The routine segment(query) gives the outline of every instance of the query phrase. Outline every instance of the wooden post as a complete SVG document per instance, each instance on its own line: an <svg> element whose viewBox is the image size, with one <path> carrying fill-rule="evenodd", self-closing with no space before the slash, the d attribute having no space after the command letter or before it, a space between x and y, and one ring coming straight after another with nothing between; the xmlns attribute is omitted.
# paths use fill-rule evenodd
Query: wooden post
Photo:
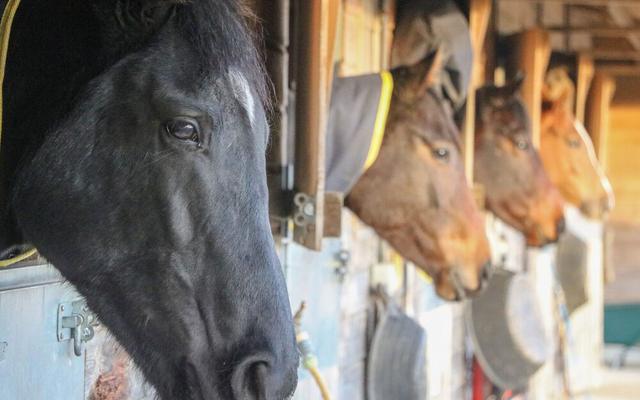
<svg viewBox="0 0 640 400"><path fill-rule="evenodd" d="M485 71L485 60L483 49L491 14L492 5L490 0L471 0L469 6L469 23L474 59L472 67L472 72L469 86L465 113L464 134L464 147L465 169L469 184L473 184L474 179L473 175L474 153L475 127L476 89L484 83Z"/></svg>
<svg viewBox="0 0 640 400"><path fill-rule="evenodd" d="M607 74L596 71L593 81L587 104L587 111L586 127L592 138L597 156L606 172L607 169L607 140L609 128L609 123L610 107L616 87L614 79Z"/></svg>
<svg viewBox="0 0 640 400"><path fill-rule="evenodd" d="M266 54L266 69L273 86L273 105L272 112L269 118L271 129L270 144L267 155L267 175L268 179L270 214L272 218L272 225L276 233L282 234L281 228L287 217L289 207L285 194L288 188L288 177L287 168L290 157L288 153L288 144L291 139L288 134L288 119L289 105L288 101L289 93L289 86L290 0L259 1L259 0L250 2L252 8L261 21L264 34Z"/></svg>
<svg viewBox="0 0 640 400"><path fill-rule="evenodd" d="M576 62L576 88L575 111L576 119L583 124L585 123L585 108L590 87L595 73L595 69L593 60L590 56L583 54L578 54Z"/></svg>
<svg viewBox="0 0 640 400"><path fill-rule="evenodd" d="M296 44L297 48L296 94L296 134L294 191L296 192L294 208L294 240L309 249L321 250L323 231L325 168L325 134L329 100L329 90L332 79L332 60L338 5L338 0L298 1L298 12L296 16L297 32Z"/></svg>
<svg viewBox="0 0 640 400"><path fill-rule="evenodd" d="M532 140L534 147L539 148L540 143L542 102L542 90L545 76L551 53L549 34L545 31L539 28L533 28L510 38L510 44L514 50L511 54L511 59L509 63L509 76L514 76L518 70L526 73L525 78L522 88L522 98L530 114L532 129Z"/></svg>

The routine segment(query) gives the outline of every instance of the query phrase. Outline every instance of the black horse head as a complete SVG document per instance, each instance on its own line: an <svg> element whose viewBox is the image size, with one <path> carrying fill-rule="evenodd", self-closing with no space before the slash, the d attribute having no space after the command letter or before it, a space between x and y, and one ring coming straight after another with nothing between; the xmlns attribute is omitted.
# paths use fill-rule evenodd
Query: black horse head
<svg viewBox="0 0 640 400"><path fill-rule="evenodd" d="M74 0L63 2L24 0L14 23L6 75L3 159L3 191L7 203L2 216L1 252L31 242L87 298L87 302L130 354L163 399L283 399L294 391L298 361L287 293L268 222L265 152L268 139L264 105L264 76L239 4L228 0Z"/></svg>

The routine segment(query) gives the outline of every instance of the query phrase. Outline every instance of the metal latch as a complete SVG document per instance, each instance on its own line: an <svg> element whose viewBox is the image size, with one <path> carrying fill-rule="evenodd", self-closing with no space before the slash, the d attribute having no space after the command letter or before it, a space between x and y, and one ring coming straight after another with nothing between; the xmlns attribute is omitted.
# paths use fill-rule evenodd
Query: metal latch
<svg viewBox="0 0 640 400"><path fill-rule="evenodd" d="M97 318L91 311L84 300L77 300L72 302L61 303L58 307L57 330L57 338L58 342L73 340L74 354L79 357L83 355L84 344L92 339L94 335L94 328L99 325Z"/></svg>

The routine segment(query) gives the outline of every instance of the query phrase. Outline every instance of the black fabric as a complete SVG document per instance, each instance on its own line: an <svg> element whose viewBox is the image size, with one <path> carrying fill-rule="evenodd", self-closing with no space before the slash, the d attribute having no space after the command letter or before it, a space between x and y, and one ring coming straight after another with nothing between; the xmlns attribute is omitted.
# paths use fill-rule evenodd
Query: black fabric
<svg viewBox="0 0 640 400"><path fill-rule="evenodd" d="M364 171L365 164L372 138L381 92L382 80L379 74L369 74L360 76L336 79L333 84L329 115L327 126L326 151L326 191L348 193Z"/></svg>
<svg viewBox="0 0 640 400"><path fill-rule="evenodd" d="M409 2L404 2L399 8L392 52L392 66L413 65L438 48L443 52L446 62L440 78L442 92L450 101L456 110L462 107L465 103L468 86L470 82L473 59L473 52L468 23L464 15L452 0L433 1L429 0L420 0Z"/></svg>

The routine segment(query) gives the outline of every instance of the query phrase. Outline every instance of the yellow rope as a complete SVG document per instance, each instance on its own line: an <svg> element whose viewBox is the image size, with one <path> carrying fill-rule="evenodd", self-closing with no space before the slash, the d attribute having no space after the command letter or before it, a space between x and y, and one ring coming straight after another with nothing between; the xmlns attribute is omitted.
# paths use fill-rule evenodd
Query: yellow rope
<svg viewBox="0 0 640 400"><path fill-rule="evenodd" d="M381 147L390 106L394 83L392 75L389 71L382 71L380 75L382 82L380 98L375 121L373 136L365 164L365 170L372 166L377 158Z"/></svg>
<svg viewBox="0 0 640 400"><path fill-rule="evenodd" d="M38 251L34 248L33 248L21 254L9 259L4 260L0 260L0 268L5 268L34 256L37 252Z"/></svg>
<svg viewBox="0 0 640 400"><path fill-rule="evenodd" d="M20 0L8 0L2 15L2 19L0 21L0 146L2 142L3 101L3 94L5 73L11 28L15 15L20 4ZM24 260L36 254L38 250L32 249L15 257L5 260L0 260L0 268L4 268Z"/></svg>
<svg viewBox="0 0 640 400"><path fill-rule="evenodd" d="M20 0L8 0L0 22L0 145L2 141L3 99L3 94L5 70L12 24L17 10L20 4Z"/></svg>
<svg viewBox="0 0 640 400"><path fill-rule="evenodd" d="M307 369L314 379L320 391L323 400L331 400L331 395L325 382L316 366L307 368Z"/></svg>

